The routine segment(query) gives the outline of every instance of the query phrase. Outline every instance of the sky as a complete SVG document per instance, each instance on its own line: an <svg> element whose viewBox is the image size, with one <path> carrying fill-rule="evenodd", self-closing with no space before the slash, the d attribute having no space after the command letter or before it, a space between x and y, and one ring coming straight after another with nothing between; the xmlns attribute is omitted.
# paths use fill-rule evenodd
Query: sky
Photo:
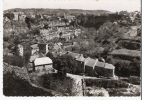
<svg viewBox="0 0 142 100"><path fill-rule="evenodd" d="M15 8L52 8L56 9L54 8L67 9L76 9L93 10L107 10L113 12L125 10L125 11L127 10L128 12L135 11L140 11L140 0L3 0L3 10L5 10Z"/></svg>

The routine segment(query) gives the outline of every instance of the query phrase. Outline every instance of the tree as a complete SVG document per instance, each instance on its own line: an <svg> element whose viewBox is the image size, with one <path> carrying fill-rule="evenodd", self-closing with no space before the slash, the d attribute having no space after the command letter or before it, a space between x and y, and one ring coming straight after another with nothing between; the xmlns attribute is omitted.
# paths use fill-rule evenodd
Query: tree
<svg viewBox="0 0 142 100"><path fill-rule="evenodd" d="M6 17L11 20L15 19L14 18L14 14L12 13L7 13L3 15L5 16L3 17Z"/></svg>
<svg viewBox="0 0 142 100"><path fill-rule="evenodd" d="M26 23L29 30L31 29L31 23L35 23L35 20L29 17L25 17L25 23Z"/></svg>
<svg viewBox="0 0 142 100"><path fill-rule="evenodd" d="M48 57L51 59L52 59L53 62L55 60L55 57L52 55L53 54L49 52L45 55Z"/></svg>
<svg viewBox="0 0 142 100"><path fill-rule="evenodd" d="M27 64L28 63L31 55L31 52L30 51L26 51L24 52L24 56L25 64Z"/></svg>
<svg viewBox="0 0 142 100"><path fill-rule="evenodd" d="M63 33L61 32L60 31L59 36L62 37Z"/></svg>
<svg viewBox="0 0 142 100"><path fill-rule="evenodd" d="M6 43L9 39L9 37L8 36L4 36L3 39Z"/></svg>
<svg viewBox="0 0 142 100"><path fill-rule="evenodd" d="M39 28L35 28L31 30L30 33L34 35L40 35L40 31Z"/></svg>
<svg viewBox="0 0 142 100"><path fill-rule="evenodd" d="M71 73L75 73L75 69L77 65L76 61L70 56L66 54L65 55L59 56L57 57L54 63L56 63L57 67L56 69L61 73L64 75L66 75L67 72Z"/></svg>
<svg viewBox="0 0 142 100"><path fill-rule="evenodd" d="M13 42L16 46L17 45L20 43L20 40L18 36L16 37L15 38Z"/></svg>

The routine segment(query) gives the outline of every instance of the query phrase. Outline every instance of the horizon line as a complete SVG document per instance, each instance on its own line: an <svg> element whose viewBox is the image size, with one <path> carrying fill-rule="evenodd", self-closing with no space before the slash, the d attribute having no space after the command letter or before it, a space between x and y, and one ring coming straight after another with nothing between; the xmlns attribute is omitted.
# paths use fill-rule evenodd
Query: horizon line
<svg viewBox="0 0 142 100"><path fill-rule="evenodd" d="M63 8L9 8L11 9L6 9L4 10L3 8L3 11L17 9L46 9L44 10L48 9L57 10L57 9L62 10L79 10L86 11L84 10L89 11L97 11L101 10L99 11L103 10L101 11L114 12L119 12L123 11L132 12L139 11L140 13L140 10L129 11L127 10L115 11L111 11L103 9L95 9L97 10L93 9L78 9L72 8L74 9L70 8L71 9Z"/></svg>

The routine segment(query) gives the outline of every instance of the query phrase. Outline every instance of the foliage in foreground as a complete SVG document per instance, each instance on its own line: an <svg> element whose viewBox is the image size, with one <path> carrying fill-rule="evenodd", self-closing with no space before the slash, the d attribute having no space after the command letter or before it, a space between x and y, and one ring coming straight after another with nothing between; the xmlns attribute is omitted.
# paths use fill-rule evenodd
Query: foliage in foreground
<svg viewBox="0 0 142 100"><path fill-rule="evenodd" d="M74 83L73 79L72 79L68 77L62 77L62 78L56 73L52 74L54 73L50 74L45 74L41 76L33 76L31 79L32 82L42 87L49 89L54 90L58 92L59 92L64 95L68 95L72 96L75 95L72 90L73 89L73 85Z"/></svg>
<svg viewBox="0 0 142 100"><path fill-rule="evenodd" d="M56 74L51 74L53 75L47 74L49 75L44 75L41 77L43 81L42 85L47 88L55 90L62 93L69 93L67 94L72 95L73 81L74 80L68 77L64 78L57 77L59 76Z"/></svg>
<svg viewBox="0 0 142 100"><path fill-rule="evenodd" d="M29 82L25 80L23 80L16 76L14 72L12 73L10 73L4 74L3 79L3 94L6 96L53 96L52 94L43 90L36 88L32 86L31 86Z"/></svg>

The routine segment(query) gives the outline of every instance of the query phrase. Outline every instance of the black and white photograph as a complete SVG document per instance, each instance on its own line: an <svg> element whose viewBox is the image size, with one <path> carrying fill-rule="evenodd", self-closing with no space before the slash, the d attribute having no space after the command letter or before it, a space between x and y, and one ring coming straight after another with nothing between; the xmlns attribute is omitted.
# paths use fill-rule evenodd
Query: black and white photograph
<svg viewBox="0 0 142 100"><path fill-rule="evenodd" d="M2 72L3 96L8 97L35 97L39 96L50 97L122 97L140 97L141 95L141 49L141 0L3 0L3 14L2 19L3 23L2 46Z"/></svg>

